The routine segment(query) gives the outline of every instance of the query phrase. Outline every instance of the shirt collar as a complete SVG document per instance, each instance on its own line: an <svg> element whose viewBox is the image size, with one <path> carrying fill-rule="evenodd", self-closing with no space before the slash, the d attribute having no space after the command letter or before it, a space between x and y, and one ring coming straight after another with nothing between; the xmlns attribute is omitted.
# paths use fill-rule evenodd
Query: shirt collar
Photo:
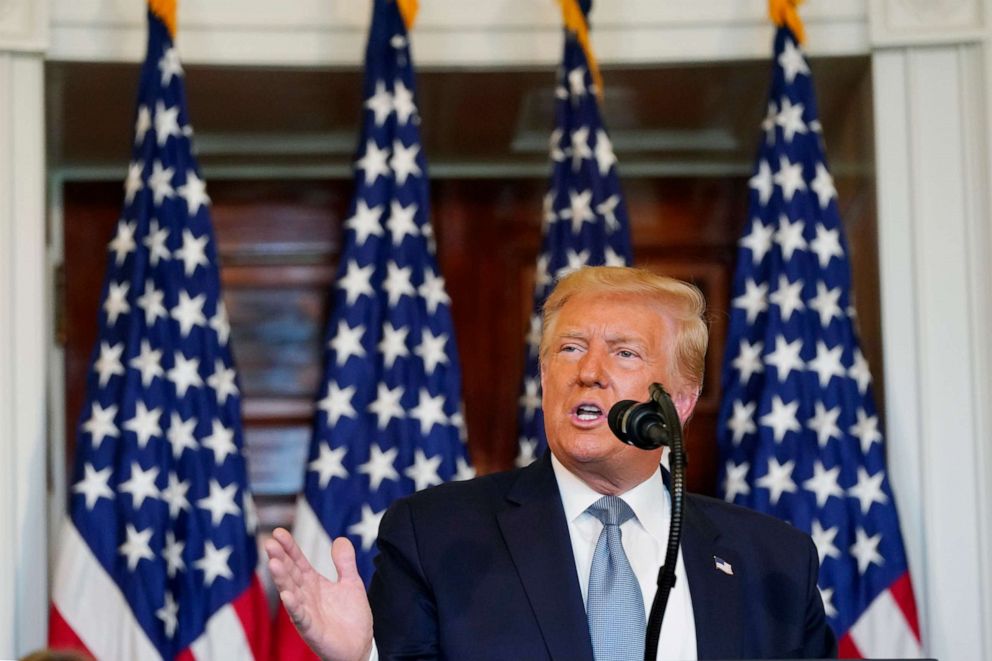
<svg viewBox="0 0 992 661"><path fill-rule="evenodd" d="M649 478L628 491L620 495L631 508L644 529L653 537L661 543L665 543L667 539L670 513L670 495L664 485L660 467ZM580 478L568 470L552 453L552 464L567 521L571 523L584 513L587 508L603 496L594 490Z"/></svg>

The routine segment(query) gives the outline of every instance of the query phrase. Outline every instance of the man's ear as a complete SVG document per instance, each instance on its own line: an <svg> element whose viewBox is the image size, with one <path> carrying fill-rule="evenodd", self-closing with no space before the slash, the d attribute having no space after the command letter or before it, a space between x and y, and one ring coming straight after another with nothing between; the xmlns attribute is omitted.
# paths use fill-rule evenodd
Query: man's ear
<svg viewBox="0 0 992 661"><path fill-rule="evenodd" d="M683 428L691 416L698 401L699 395L699 391L682 391L673 397L673 402L677 411L680 421Z"/></svg>

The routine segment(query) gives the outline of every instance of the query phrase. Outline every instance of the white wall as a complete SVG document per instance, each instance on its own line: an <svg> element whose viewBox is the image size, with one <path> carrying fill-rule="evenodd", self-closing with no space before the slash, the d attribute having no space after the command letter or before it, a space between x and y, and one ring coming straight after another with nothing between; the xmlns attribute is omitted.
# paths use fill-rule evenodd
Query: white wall
<svg viewBox="0 0 992 661"><path fill-rule="evenodd" d="M891 474L900 506L928 654L948 659L992 658L992 544L992 456L987 439L992 437L992 357L986 336L992 325L992 239L989 228L990 153L986 128L992 116L986 96L992 70L988 17L992 0L832 0L802 6L813 54L872 54L875 91L882 299ZM56 412L46 418L46 392L59 386L44 378L50 336L45 265L43 60L139 61L145 48L144 7L140 0L0 0L0 541L0 657L15 656L43 643L45 607L45 429ZM187 0L181 4L179 44L187 63L319 66L360 64L369 4L352 0ZM700 0L694 1L600 0L594 14L594 46L603 63L660 63L768 57L771 34L764 0ZM560 46L559 13L553 0L423 0L416 30L416 53L419 66L545 66L557 62Z"/></svg>
<svg viewBox="0 0 992 661"><path fill-rule="evenodd" d="M28 2L8 2L0 2L0 658L10 658L44 638L47 592L45 517L46 418L45 414L46 316L45 268L43 57L47 27L47 8Z"/></svg>
<svg viewBox="0 0 992 661"><path fill-rule="evenodd" d="M989 118L990 51L985 8L979 1L915 3L891 0L871 4L880 251L889 461L921 613L924 640L930 653L945 659L992 659L992 547L992 454L988 440L992 431L990 330L992 317L990 209Z"/></svg>
<svg viewBox="0 0 992 661"><path fill-rule="evenodd" d="M188 0L179 4L179 40L184 62L320 66L361 64L371 6L367 0L294 0L286 3L260 0ZM600 0L593 9L596 57L607 63L655 63L767 57L772 32L764 0ZM415 56L419 67L443 66L466 67L554 64L560 59L561 15L556 0L422 0L415 30ZM68 60L138 61L144 55L145 35L143 4L136 0L52 0L50 59ZM832 0L808 3L803 9L814 54L867 53L866 0Z"/></svg>

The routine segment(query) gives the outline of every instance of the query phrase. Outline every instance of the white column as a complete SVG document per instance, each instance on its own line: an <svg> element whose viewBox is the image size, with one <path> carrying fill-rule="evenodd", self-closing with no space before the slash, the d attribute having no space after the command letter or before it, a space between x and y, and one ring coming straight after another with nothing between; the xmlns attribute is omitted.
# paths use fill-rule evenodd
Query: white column
<svg viewBox="0 0 992 661"><path fill-rule="evenodd" d="M0 658L13 658L44 644L47 618L45 351L46 343L44 164L44 52L47 29L47 3L28 0L0 0Z"/></svg>
<svg viewBox="0 0 992 661"><path fill-rule="evenodd" d="M917 2L913 0L879 0L870 4L879 206L879 230L889 463L918 599L926 653L945 659L992 658L992 548L992 444L992 354L988 337L992 326L990 202L991 197L988 90L990 80L989 37L980 0Z"/></svg>

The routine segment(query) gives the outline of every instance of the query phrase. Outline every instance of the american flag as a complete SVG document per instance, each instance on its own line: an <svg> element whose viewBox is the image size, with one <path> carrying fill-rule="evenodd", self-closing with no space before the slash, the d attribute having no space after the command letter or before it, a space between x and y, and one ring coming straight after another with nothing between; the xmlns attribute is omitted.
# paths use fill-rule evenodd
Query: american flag
<svg viewBox="0 0 992 661"><path fill-rule="evenodd" d="M576 0L564 0L562 4L565 20L563 61L557 76L555 112L555 127L550 137L551 176L549 189L544 199L542 248L536 265L533 307L526 339L526 355L518 418L519 446L517 466L525 466L543 453L547 446L541 402L539 347L541 334L541 311L557 277L586 265L628 266L632 258L627 212L619 182L614 151L602 119L598 96L601 92L596 65L588 46L588 27L586 15Z"/></svg>
<svg viewBox="0 0 992 661"><path fill-rule="evenodd" d="M777 31L768 112L762 124L764 132L750 184L749 223L740 244L722 381L723 397L718 426L722 490L724 498L783 518L813 536L821 563L819 585L828 620L839 637L841 657L879 656L908 657L921 653L914 599L894 500L885 469L885 453L868 365L859 347L852 304L851 271L832 178L827 167L810 70L793 33L784 26Z"/></svg>
<svg viewBox="0 0 992 661"><path fill-rule="evenodd" d="M322 574L334 576L329 547L333 538L346 535L356 547L358 568L367 584L373 574L379 520L393 500L447 480L473 477L465 446L465 428L461 410L461 378L449 300L437 262L429 209L427 163L422 150L413 71L406 25L394 0L375 0L366 57L363 121L355 165L355 193L344 228L344 244L333 292L333 307L327 330L327 350L303 492L298 502L294 534L306 556ZM277 649L282 659L308 656L283 609L277 625Z"/></svg>
<svg viewBox="0 0 992 661"><path fill-rule="evenodd" d="M100 659L265 658L268 632L268 607L256 571L259 557L255 536L256 525L243 450L240 391L230 348L230 328L221 296L216 243L210 220L210 199L191 149L192 131L186 110L183 69L173 43L174 9L148 9L148 49L141 76L131 161L124 187L123 211L110 245L99 322L99 335L87 381L67 517L60 536L50 624L50 642L53 647L77 647Z"/></svg>

